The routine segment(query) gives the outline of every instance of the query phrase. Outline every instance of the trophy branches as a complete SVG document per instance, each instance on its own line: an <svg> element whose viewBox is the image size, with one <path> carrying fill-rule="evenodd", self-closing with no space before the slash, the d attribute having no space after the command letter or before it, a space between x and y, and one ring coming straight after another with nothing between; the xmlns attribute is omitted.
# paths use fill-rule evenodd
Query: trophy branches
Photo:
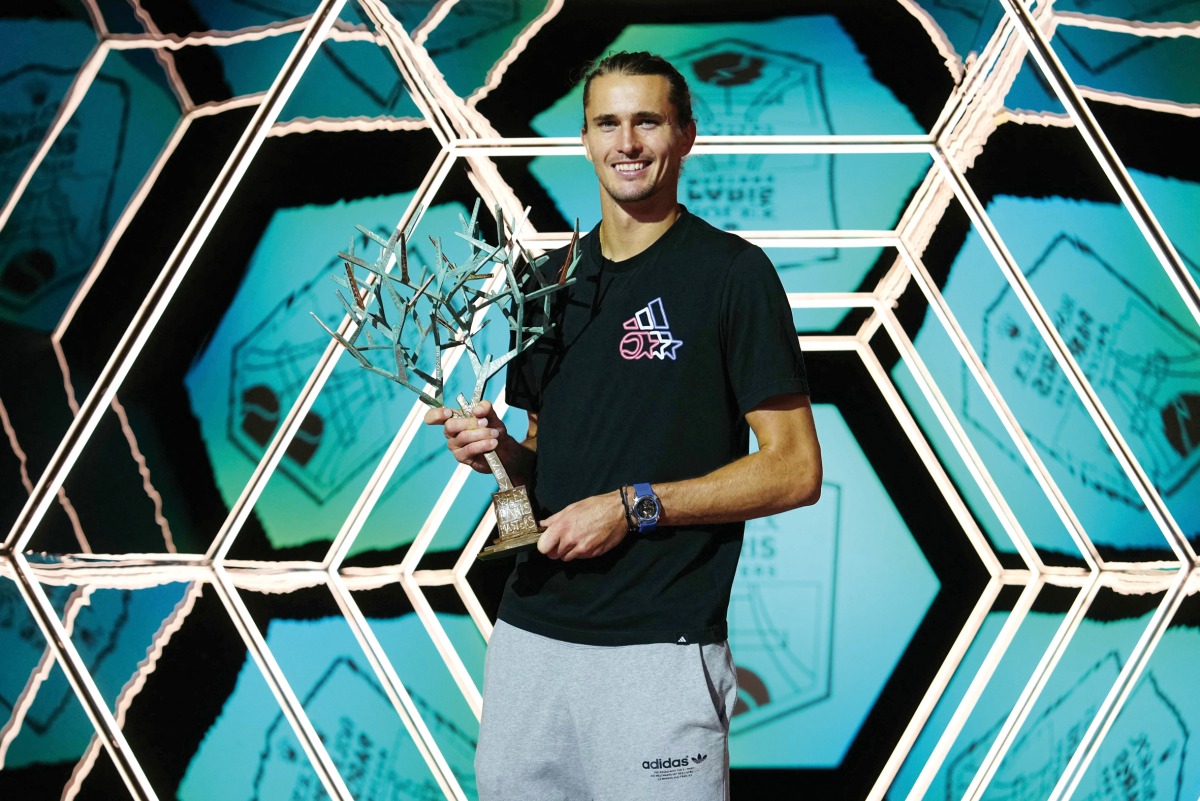
<svg viewBox="0 0 1200 801"><path fill-rule="evenodd" d="M578 261L578 225L557 274L542 271L548 256L534 258L516 237L529 212L528 207L516 225L509 226L500 208L496 207L497 245L491 245L480 235L477 199L469 220L460 216L462 230L454 233L470 243L469 259L457 266L445 255L439 238L429 237L436 251L433 265L416 278L410 275L407 247L415 223L402 230L398 226L387 241L360 225L356 229L381 247L374 264L356 257L353 252L338 252L345 265L345 277L333 275L334 282L349 293L349 301L340 288L336 294L350 319L345 336L316 321L366 369L403 385L429 406L444 407L443 355L453 348L464 348L476 377L471 402L459 393L455 415L472 417L468 408L482 399L488 380L551 329L550 305L553 294L575 282L573 274ZM487 461L500 487L493 497L500 536L479 554L484 558L537 542L539 531L524 487L514 487L496 453L487 453ZM494 304L509 327L510 348L502 354L482 353L480 334L489 322L482 319ZM356 274L356 268L368 273L361 281ZM540 304L541 314L529 315ZM532 315L540 324L528 324ZM497 267L502 273L503 281L498 280Z"/></svg>

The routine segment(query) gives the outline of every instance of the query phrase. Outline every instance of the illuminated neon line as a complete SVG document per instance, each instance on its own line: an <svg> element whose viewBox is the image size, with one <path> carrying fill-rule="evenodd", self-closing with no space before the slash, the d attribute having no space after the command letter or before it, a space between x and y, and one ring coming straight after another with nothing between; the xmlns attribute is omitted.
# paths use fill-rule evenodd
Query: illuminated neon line
<svg viewBox="0 0 1200 801"><path fill-rule="evenodd" d="M975 550L978 557L991 576L996 576L1000 569L999 561L992 551L969 508L947 473L943 465L917 423L873 350L866 343L859 341L855 349L899 425L904 432L911 446L942 495L948 507Z"/></svg>
<svg viewBox="0 0 1200 801"><path fill-rule="evenodd" d="M437 0L424 19L417 23L412 32L412 40L415 45L423 47L429 36L444 20L460 0ZM388 9L388 15L397 25L401 24Z"/></svg>
<svg viewBox="0 0 1200 801"><path fill-rule="evenodd" d="M479 103L489 94L498 87L511 64L525 51L529 43L542 29L548 23L558 15L564 4L564 0L549 0L543 10L514 38L496 63L489 69L483 85L472 93L466 102L471 109L476 109Z"/></svg>
<svg viewBox="0 0 1200 801"><path fill-rule="evenodd" d="M901 768L908 759L912 750L976 639L1004 585L997 577L992 577L988 582L938 670L918 705L914 713L867 796L865 801L884 801Z"/></svg>
<svg viewBox="0 0 1200 801"><path fill-rule="evenodd" d="M443 489L433 509L410 546L405 558L398 567L398 579L463 696L478 720L482 714L482 698L479 690L420 588L423 584L450 584L455 582L456 577L453 571L418 571L424 574L418 580L417 567L454 502L473 471L465 465L459 464ZM498 271L496 277L489 282L484 292L493 292L506 278ZM482 324L482 320L476 320L476 331ZM395 465L390 465L388 476L395 469ZM443 368L447 375L453 367ZM419 404L416 412L424 408ZM385 458L385 465L392 460Z"/></svg>
<svg viewBox="0 0 1200 801"><path fill-rule="evenodd" d="M494 627L491 620L485 612L468 578L469 571L474 567L477 556L496 527L496 517L494 504L488 504L483 516L475 528L451 570L453 584L468 613L486 642L489 642ZM504 420L510 408L506 396L506 388L502 386L493 404L493 409L498 418Z"/></svg>
<svg viewBox="0 0 1200 801"><path fill-rule="evenodd" d="M22 726L41 689L55 664L54 650L47 646L34 666L20 694L12 706L12 710L9 720L0 730L0 770L3 770L6 755L12 743L21 732ZM62 619L64 631L70 636L73 632L75 622L81 609L89 604L92 591L86 588L79 588L71 594L64 605ZM16 582L15 573L10 577ZM0 564L8 564L1 559Z"/></svg>
<svg viewBox="0 0 1200 801"><path fill-rule="evenodd" d="M1161 22L1137 21L1080 12L1055 11L1056 20L1059 25L1133 35L1145 38L1161 38L1200 37L1200 22L1195 21Z"/></svg>
<svg viewBox="0 0 1200 801"><path fill-rule="evenodd" d="M251 511L297 432L320 391L332 373L341 354L341 346L331 339L292 407L283 419L260 460L208 549L208 556L218 562L224 560ZM440 187L452 165L451 161L439 155L425 177L415 197L400 219L398 226L404 229L419 211L419 202L427 190L431 195ZM346 333L351 323L347 314L339 327L339 332ZM324 564L337 566L327 555ZM336 537L331 552L339 546ZM358 515L357 506L350 516Z"/></svg>
<svg viewBox="0 0 1200 801"><path fill-rule="evenodd" d="M854 230L850 229L818 230L783 230L740 230L735 233L750 242L765 248L815 248L826 247L851 248L856 247L867 248L898 247L901 240L894 230ZM572 236L571 232L558 232L538 233L522 233L521 240L532 249L548 249L562 247L568 244ZM478 166L478 159L470 159L472 166ZM480 175L486 180L488 175Z"/></svg>
<svg viewBox="0 0 1200 801"><path fill-rule="evenodd" d="M750 242L765 248L895 248L899 240L893 231L881 230L847 230L819 230L739 231L735 232Z"/></svg>
<svg viewBox="0 0 1200 801"><path fill-rule="evenodd" d="M469 466L457 462L449 479L445 482L431 511L423 522L408 551L398 567L400 573L411 576L417 568L458 495L473 471ZM421 413L422 419L425 407L422 405L413 410ZM424 421L419 420L418 425Z"/></svg>
<svg viewBox="0 0 1200 801"><path fill-rule="evenodd" d="M426 519L398 569L398 580L460 691L478 720L482 713L481 694L413 576L419 562L469 474L469 468L459 465L440 495L431 513ZM335 573L398 465L419 426L423 424L424 405L416 401L377 469L368 483L329 552L326 562L331 573ZM453 371L463 351L459 349L443 357L443 373L448 375ZM485 283L482 292L494 292L506 279L502 272L498 271ZM509 242L510 247L518 235L529 213L528 208L515 224ZM475 321L474 331L484 322L482 317Z"/></svg>
<svg viewBox="0 0 1200 801"><path fill-rule="evenodd" d="M359 0L360 6L383 36L387 49L398 67L414 101L431 125L431 129L443 148L448 143L452 126L447 115L450 110L442 107L426 81L441 74L427 57L424 71L418 62L419 56L425 52L414 45L403 28L392 16L384 4L378 0Z"/></svg>
<svg viewBox="0 0 1200 801"><path fill-rule="evenodd" d="M223 561L251 510L273 474L321 389L332 373L341 354L341 346L331 339L309 377L272 439L265 448L263 455L222 525L208 551L210 557L217 561ZM425 177L421 188L440 187L451 166L449 160L439 159ZM406 209L397 225L403 230L418 213L420 193ZM346 535L339 532L328 554L336 553ZM347 314L338 327L340 333L347 334L352 322ZM323 562L323 568L336 567L338 561L327 555ZM364 502L361 495L350 515L352 519L360 513L360 507ZM409 423L405 422L398 434L398 438ZM369 513L369 508L364 508L361 513ZM374 478L368 482L368 488L374 482Z"/></svg>
<svg viewBox="0 0 1200 801"><path fill-rule="evenodd" d="M708 137L700 136L691 150L692 156L709 154L800 155L824 155L847 154L868 155L921 154L930 155L934 145L927 137L881 137L869 139L865 137L770 137L771 141L765 141L768 137ZM579 138L513 139L481 139L458 139L445 145L451 154L457 157L469 157L479 155L491 157L551 157L568 156L581 157L586 153Z"/></svg>
<svg viewBox="0 0 1200 801"><path fill-rule="evenodd" d="M1022 125L1034 125L1047 128L1059 128L1074 129L1074 122L1067 115L1055 112L1043 112L1015 111L1007 109L1003 109L996 114L997 126L1008 123Z"/></svg>
<svg viewBox="0 0 1200 801"><path fill-rule="evenodd" d="M123 555L67 554L60 561L42 564L27 565L28 572L38 583L50 586L73 586L85 584L93 588L139 590L161 585L165 579L175 582L205 582L212 579L206 562L199 556L188 559L176 559L167 554L143 555ZM272 573L265 567L261 572L269 577Z"/></svg>
<svg viewBox="0 0 1200 801"><path fill-rule="evenodd" d="M33 486L27 470L28 460L27 455L21 447L15 430L12 424L2 399L0 397L0 422L8 439L10 448L18 461L21 481L27 492L32 492Z"/></svg>
<svg viewBox="0 0 1200 801"><path fill-rule="evenodd" d="M969 184L947 159L938 158L946 178L1002 272L1077 394L1112 452L1165 538L1181 562L1194 562L1195 555L1177 522L1134 456L1076 360L1055 328L1024 274L1016 263Z"/></svg>
<svg viewBox="0 0 1200 801"><path fill-rule="evenodd" d="M351 794L315 728L311 722L236 589L231 584L224 568L219 564L212 564L212 583L230 619L259 670L326 792L335 801L354 801Z"/></svg>
<svg viewBox="0 0 1200 801"><path fill-rule="evenodd" d="M1100 573L1095 573L1084 589L1080 591L1033 672L985 756L964 795L962 801L979 801L1017 737L1075 634L1086 617L1087 612L1100 590Z"/></svg>
<svg viewBox="0 0 1200 801"><path fill-rule="evenodd" d="M937 51L942 57L945 65L956 85L960 84L964 77L966 68L953 46L945 32L931 15L915 0L898 0L899 4L919 22Z"/></svg>
<svg viewBox="0 0 1200 801"><path fill-rule="evenodd" d="M882 306L880 299L871 293L855 292L838 293L834 292L823 292L821 293L787 293L789 304L792 309L815 308L872 308L878 311Z"/></svg>
<svg viewBox="0 0 1200 801"><path fill-rule="evenodd" d="M168 50L159 50L154 53L155 57L163 68L170 86L184 113L190 110L195 105L177 68L173 54ZM161 36L161 31L150 16L141 5L141 0L130 0L135 16L147 32L153 36Z"/></svg>
<svg viewBox="0 0 1200 801"><path fill-rule="evenodd" d="M16 584L43 635L46 639L71 687L96 731L100 735L114 765L130 793L139 801L157 801L157 797L142 769L69 636L57 617L49 600L41 586L30 578L27 572L27 562L21 553L13 553L8 556L12 561L17 578Z"/></svg>
<svg viewBox="0 0 1200 801"><path fill-rule="evenodd" d="M80 307L108 262L109 258L154 186L166 164L185 135L195 115L189 112L178 121L159 154L121 212L90 268L76 289L51 335L52 342L58 346ZM60 355L60 365L64 361Z"/></svg>
<svg viewBox="0 0 1200 801"><path fill-rule="evenodd" d="M1021 429L935 285L914 254L922 250L954 197L954 187L945 182L943 163L952 158L940 146L935 153L935 163L898 227L906 243L899 247L901 258L917 281L924 295L1006 429L1092 571L1098 568L1099 555L1053 479ZM981 97L994 97L993 105L1002 107L1003 95L1021 63L1022 53L1016 41L1006 43L1005 27L1012 25L1004 18L980 60L982 70L972 73L966 92L947 107L958 110L944 113L942 122L935 126L940 141L950 138L950 144L959 143L958 152L978 153L996 126L995 117L978 110L974 115L976 133L960 130L951 136L950 125L965 125L968 105L984 106ZM1006 57L1011 66L1001 69L996 68ZM1047 569L1038 556L1042 571ZM1002 74L1004 82L996 80Z"/></svg>
<svg viewBox="0 0 1200 801"><path fill-rule="evenodd" d="M1032 55L1060 101L1075 121L1080 134L1129 212L1196 322L1200 326L1200 288L1128 173L1123 163L1083 99L1043 33L1034 23L1028 10L1018 0L1001 0L1007 15L1013 18Z"/></svg>
<svg viewBox="0 0 1200 801"><path fill-rule="evenodd" d="M870 348L869 343L882 326L882 321L878 305L874 310L861 324L856 332L852 337L866 347Z"/></svg>
<svg viewBox="0 0 1200 801"><path fill-rule="evenodd" d="M351 594L335 572L328 573L328 585L348 624L395 710L444 795L459 801L466 801L465 795L429 729L378 639Z"/></svg>
<svg viewBox="0 0 1200 801"><path fill-rule="evenodd" d="M1012 34L1012 23L1007 17L1003 17L976 59L966 66L963 79L953 92L932 127L932 133L939 142L947 142L950 132L965 127L971 130L977 129L977 125L965 126L964 119L969 115L978 114L981 108L986 108L995 104L983 102L980 98L996 95L998 79L995 67L1006 55L1008 42ZM1005 82L1004 89L1009 86Z"/></svg>
<svg viewBox="0 0 1200 801"><path fill-rule="evenodd" d="M1043 586L1040 577L1025 586L980 665L946 726L943 730L908 794L905 801L920 801L924 798L983 694L990 685L1000 664L1024 622Z"/></svg>
<svg viewBox="0 0 1200 801"><path fill-rule="evenodd" d="M467 577L467 573L474 565L475 558L495 529L496 521L494 509L489 505L482 518L469 539L453 569L455 578L453 583L471 618L486 641L490 641L493 625L491 620L484 610Z"/></svg>
<svg viewBox="0 0 1200 801"><path fill-rule="evenodd" d="M1148 98L1092 88L1084 86L1078 86L1078 91L1081 97L1099 102L1151 111L1158 113L1194 118L1200 118L1200 104L1178 102L1169 100Z"/></svg>
<svg viewBox="0 0 1200 801"><path fill-rule="evenodd" d="M184 36L172 33L140 34L110 33L105 39L105 44L115 50L144 49L162 49L176 51L191 47L211 46L219 47L274 38L302 32L310 25L313 16L304 16L274 23L270 23L233 30L210 30L188 34ZM365 41L378 44L380 39L362 24L355 25L339 19L334 21L327 31L327 39L335 41Z"/></svg>
<svg viewBox="0 0 1200 801"><path fill-rule="evenodd" d="M64 487L60 486L56 494L57 500L67 517L80 549L84 553L91 553L91 547L84 532L76 510L65 491ZM51 343L58 363L63 380L67 403L73 414L77 415L79 408L76 402L73 386L70 377L70 373L60 343L52 339ZM28 491L32 496L32 487Z"/></svg>
<svg viewBox="0 0 1200 801"><path fill-rule="evenodd" d="M70 523L78 544L82 552L87 553L91 553L91 548L83 531L77 512L66 493L64 487L59 486L57 490L56 496L59 503L68 517ZM32 530L28 533L32 535Z"/></svg>
<svg viewBox="0 0 1200 801"><path fill-rule="evenodd" d="M419 569L413 571L411 575L416 585L420 587L441 586L453 586L454 580L453 570L449 569Z"/></svg>
<svg viewBox="0 0 1200 801"><path fill-rule="evenodd" d="M1090 571L1099 569L1100 557L1084 527L1008 405L951 309L922 263L911 256L906 249L902 248L908 266L927 302L971 373L973 378L1004 427L1015 447L1064 526Z"/></svg>
<svg viewBox="0 0 1200 801"><path fill-rule="evenodd" d="M886 331L941 425L948 435L956 451L997 517L1027 567L1036 573L1043 567L1042 561L1026 535L1023 527L1001 492L985 463L963 428L914 345L892 314L881 314ZM985 544L986 552L991 559L984 562L994 576L1002 569L990 546Z"/></svg>
<svg viewBox="0 0 1200 801"><path fill-rule="evenodd" d="M419 400L414 400L409 412L380 463L364 488L328 552L325 563L330 570L338 569L398 466L416 432L423 423L425 407ZM427 520L412 545L400 569L411 572L424 553L424 548L436 529L436 524L431 528ZM443 356L442 369L444 375L451 375L464 351L460 347ZM504 284L505 274L497 270L484 284L481 291L494 292ZM476 331L483 322L485 315L476 319ZM444 493L438 504L450 501ZM425 196L424 192L413 200L418 203ZM514 230L514 236L522 224L517 223ZM350 324L348 318L344 318L343 326ZM439 507L435 506L434 515L438 515ZM453 161L447 160L447 169ZM329 347L338 347L332 341ZM444 516L446 508L439 513Z"/></svg>
<svg viewBox="0 0 1200 801"><path fill-rule="evenodd" d="M879 153L929 152L936 143L935 136L923 134L843 134L701 135L696 138L696 144L771 148L777 146L794 145L818 148L828 146L847 146ZM541 147L548 150L575 149L582 155L583 146L579 136L513 137L496 136L457 139L451 146L458 149L503 149L517 147Z"/></svg>
<svg viewBox="0 0 1200 801"><path fill-rule="evenodd" d="M436 614L414 580L411 574L400 571L399 581L415 611L433 642L438 653L477 720L482 717L482 698L480 690L473 681L468 670L454 647Z"/></svg>
<svg viewBox="0 0 1200 801"><path fill-rule="evenodd" d="M427 130L430 126L427 120L407 117L382 117L316 118L299 117L275 124L267 134L271 137L277 137L315 132L337 133L346 132L390 132Z"/></svg>
<svg viewBox="0 0 1200 801"><path fill-rule="evenodd" d="M423 424L423 418L426 407L417 399L413 403L372 475L364 487L326 554L324 565L325 569L337 570L372 512L412 441Z"/></svg>
<svg viewBox="0 0 1200 801"><path fill-rule="evenodd" d="M435 132L442 147L460 137L472 138L496 133L489 122L472 108L468 108L461 98L450 89L437 65L423 47L417 46L381 0L360 0L360 4L386 39L387 45L408 83L415 90L414 99L421 99L420 105L433 124Z"/></svg>
<svg viewBox="0 0 1200 801"><path fill-rule="evenodd" d="M95 385L68 429L29 499L20 512L8 540L15 543L14 550L22 548L44 516L53 495L59 488L141 350L187 272L229 198L305 68L319 47L323 32L347 0L323 0L318 14L314 15L309 34L301 38L270 89L267 98L238 142L175 249L97 379Z"/></svg>
<svg viewBox="0 0 1200 801"><path fill-rule="evenodd" d="M59 135L75 112L100 69L107 55L107 46L101 42L90 53L73 80L38 148L16 183L3 207L0 207L0 230L3 230L37 170L45 159Z"/></svg>
<svg viewBox="0 0 1200 801"><path fill-rule="evenodd" d="M901 215L896 227L896 232L914 252L923 252L931 240L934 232L953 199L953 195L943 183L937 180L936 166L932 164L917 187L910 202ZM894 276L894 280L901 281L900 276Z"/></svg>
<svg viewBox="0 0 1200 801"><path fill-rule="evenodd" d="M144 659L139 662L137 670L121 689L117 699L115 719L119 727L123 730L129 708L144 687L150 675L156 668L161 655L175 633L180 629L192 610L201 593L202 585L194 583L187 588L184 596L176 605L169 616L163 621L155 635ZM91 772L102 747L98 737L93 736L83 756L73 769L60 801L73 801L82 787L83 782Z"/></svg>
<svg viewBox="0 0 1200 801"><path fill-rule="evenodd" d="M267 98L267 92L257 92L218 101L211 101L194 107L189 114L193 121L201 117L215 116L232 109L245 108L257 106Z"/></svg>
<svg viewBox="0 0 1200 801"><path fill-rule="evenodd" d="M1177 577L1159 605L1139 640L1130 653L1113 687L1105 698L1050 796L1049 801L1058 801L1069 798L1075 791L1124 705L1135 689L1138 681L1162 638L1185 599L1190 571L1180 570Z"/></svg>
<svg viewBox="0 0 1200 801"><path fill-rule="evenodd" d="M840 335L820 334L818 335L802 335L797 338L804 351L823 352L859 352L861 344L855 337Z"/></svg>
<svg viewBox="0 0 1200 801"><path fill-rule="evenodd" d="M97 33L98 37L102 38L108 35L109 31L96 0L82 0L82 3L88 15L90 23Z"/></svg>
<svg viewBox="0 0 1200 801"><path fill-rule="evenodd" d="M148 465L140 449L124 408L115 394L110 404L118 418L121 429L129 446L132 457L137 465L142 481L143 490L154 506L154 518L162 533L166 550L170 553L176 553L176 548L169 523L163 513L163 500L161 495L153 485Z"/></svg>

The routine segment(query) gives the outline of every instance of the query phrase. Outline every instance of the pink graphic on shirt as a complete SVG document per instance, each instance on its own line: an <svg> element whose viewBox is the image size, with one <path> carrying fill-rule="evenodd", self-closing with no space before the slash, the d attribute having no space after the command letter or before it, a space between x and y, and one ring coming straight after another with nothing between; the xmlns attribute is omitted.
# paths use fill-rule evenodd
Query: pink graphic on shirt
<svg viewBox="0 0 1200 801"><path fill-rule="evenodd" d="M676 349L684 343L672 337L661 298L656 298L623 324L623 328L628 331L619 343L619 350L622 357L627 360L635 360L641 358L676 359Z"/></svg>

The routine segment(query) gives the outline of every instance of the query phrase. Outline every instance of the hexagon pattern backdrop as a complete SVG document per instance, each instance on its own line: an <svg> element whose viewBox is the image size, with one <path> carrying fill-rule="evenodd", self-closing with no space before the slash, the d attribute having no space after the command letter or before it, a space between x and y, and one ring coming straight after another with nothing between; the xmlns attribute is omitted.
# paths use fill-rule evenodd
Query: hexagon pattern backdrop
<svg viewBox="0 0 1200 801"><path fill-rule="evenodd" d="M692 81L701 136L682 177L682 201L694 212L767 248L788 291L812 380L827 483L819 505L749 523L729 615L740 689L731 737L735 797L850 799L1195 799L1200 793L1200 699L1193 676L1200 659L1200 217L1200 3L1195 0L892 0L825 2L612 0L51 0L0 9L0 424L0 797L7 799L472 799L483 656L506 566L473 562L492 530L490 480L455 465L411 395L357 368L309 318L343 322L329 279L357 223L384 233L418 218L414 262L433 263L428 235L449 239L475 198L531 217L521 237L535 251L564 245L577 218L586 231L599 215L594 178L578 141L581 65L613 49L651 49L670 57ZM447 363L450 391L472 380L465 364Z"/></svg>

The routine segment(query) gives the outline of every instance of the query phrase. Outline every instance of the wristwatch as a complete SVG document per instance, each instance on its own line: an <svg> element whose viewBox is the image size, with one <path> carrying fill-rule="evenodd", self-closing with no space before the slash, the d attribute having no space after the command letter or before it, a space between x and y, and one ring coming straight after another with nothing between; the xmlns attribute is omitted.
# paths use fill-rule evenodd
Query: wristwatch
<svg viewBox="0 0 1200 801"><path fill-rule="evenodd" d="M636 524L638 533L645 534L652 532L657 525L661 512L661 504L649 483L636 483L632 485L634 492L634 499L630 509L633 520Z"/></svg>

